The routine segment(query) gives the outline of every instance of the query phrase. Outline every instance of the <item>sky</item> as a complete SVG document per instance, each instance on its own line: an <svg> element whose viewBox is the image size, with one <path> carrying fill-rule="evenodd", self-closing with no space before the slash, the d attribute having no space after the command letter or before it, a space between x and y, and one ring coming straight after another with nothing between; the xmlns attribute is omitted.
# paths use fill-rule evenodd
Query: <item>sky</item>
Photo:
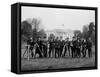
<svg viewBox="0 0 100 77"><path fill-rule="evenodd" d="M84 25L88 25L90 22L94 22L95 25L95 11L91 10L86 10L70 9L66 9L52 8L36 7L30 7L22 6L21 11L21 21L28 20L26 19L32 18L36 18L40 20L41 20L42 29L43 27L45 30L60 29L64 29L68 30L66 29L74 30L78 30L82 31L82 29Z"/></svg>

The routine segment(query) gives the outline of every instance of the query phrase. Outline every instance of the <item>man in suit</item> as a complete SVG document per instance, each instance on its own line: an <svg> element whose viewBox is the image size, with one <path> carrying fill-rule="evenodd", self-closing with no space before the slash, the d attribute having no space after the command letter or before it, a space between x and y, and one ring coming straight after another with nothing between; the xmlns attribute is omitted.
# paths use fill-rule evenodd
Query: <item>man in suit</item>
<svg viewBox="0 0 100 77"><path fill-rule="evenodd" d="M76 40L76 57L81 57L81 51L80 53L81 47L81 42L79 38Z"/></svg>
<svg viewBox="0 0 100 77"><path fill-rule="evenodd" d="M72 58L76 57L76 38L74 36L71 42L71 46Z"/></svg>
<svg viewBox="0 0 100 77"><path fill-rule="evenodd" d="M88 58L92 57L92 43L91 38L88 38L87 43L88 57L90 57Z"/></svg>
<svg viewBox="0 0 100 77"><path fill-rule="evenodd" d="M81 47L82 47L81 53L82 51L82 56L85 57L86 57L86 40L84 39L83 38L82 43Z"/></svg>
<svg viewBox="0 0 100 77"><path fill-rule="evenodd" d="M51 40L49 42L50 47L49 45L49 56L50 58L52 54L54 49L54 42L55 41Z"/></svg>

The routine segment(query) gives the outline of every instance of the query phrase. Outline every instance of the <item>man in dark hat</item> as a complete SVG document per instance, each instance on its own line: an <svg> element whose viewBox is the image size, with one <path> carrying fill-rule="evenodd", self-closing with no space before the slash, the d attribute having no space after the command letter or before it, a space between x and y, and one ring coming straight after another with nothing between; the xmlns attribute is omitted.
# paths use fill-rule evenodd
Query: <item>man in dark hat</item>
<svg viewBox="0 0 100 77"><path fill-rule="evenodd" d="M44 57L46 58L47 56L47 42L44 40L42 40L42 45L41 43L42 48L41 49L43 56Z"/></svg>
<svg viewBox="0 0 100 77"><path fill-rule="evenodd" d="M73 59L76 55L76 38L74 36L71 42L71 46L70 44L72 53L72 57Z"/></svg>
<svg viewBox="0 0 100 77"><path fill-rule="evenodd" d="M32 59L34 55L33 50L35 43L31 38L30 45L29 51L31 52Z"/></svg>
<svg viewBox="0 0 100 77"><path fill-rule="evenodd" d="M88 54L89 58L92 57L92 42L90 37L87 41L87 46Z"/></svg>
<svg viewBox="0 0 100 77"><path fill-rule="evenodd" d="M52 54L54 49L54 44L53 40L50 40L49 43L50 44L49 49L49 56L50 58Z"/></svg>
<svg viewBox="0 0 100 77"><path fill-rule="evenodd" d="M76 44L76 57L81 57L81 50L80 52L81 48L81 43L80 39L77 39Z"/></svg>
<svg viewBox="0 0 100 77"><path fill-rule="evenodd" d="M58 48L58 40L55 40L55 58L57 58L59 49Z"/></svg>
<svg viewBox="0 0 100 77"><path fill-rule="evenodd" d="M84 39L83 38L82 43L81 47L82 45L82 50L81 50L83 58L84 57L86 57L86 40Z"/></svg>
<svg viewBox="0 0 100 77"><path fill-rule="evenodd" d="M60 43L60 57L61 57L65 56L64 52L65 52L64 46L65 44L65 40L61 40ZM63 50L64 50L64 51L63 52Z"/></svg>
<svg viewBox="0 0 100 77"><path fill-rule="evenodd" d="M58 57L61 57L62 50L63 48L63 44L61 40L58 40L58 46L57 44L58 53Z"/></svg>
<svg viewBox="0 0 100 77"><path fill-rule="evenodd" d="M70 45L69 38L67 38L64 44L64 52L63 56L66 56L66 53L68 53L70 57Z"/></svg>
<svg viewBox="0 0 100 77"><path fill-rule="evenodd" d="M40 39L37 40L35 46L36 44L36 54L39 54L39 57L42 58L43 56L43 50L42 52L43 43L42 45L43 41Z"/></svg>

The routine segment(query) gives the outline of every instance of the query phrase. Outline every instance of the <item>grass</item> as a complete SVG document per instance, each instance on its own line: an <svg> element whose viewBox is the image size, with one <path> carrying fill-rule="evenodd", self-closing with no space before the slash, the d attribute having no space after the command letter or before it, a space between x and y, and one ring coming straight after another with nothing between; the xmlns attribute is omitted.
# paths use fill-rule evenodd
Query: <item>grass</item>
<svg viewBox="0 0 100 77"><path fill-rule="evenodd" d="M31 59L28 61L27 59L23 58L22 57L21 64L21 70L34 70L49 69L53 69L66 68L70 68L85 67L94 66L95 64L95 49L93 46L92 51L93 49L92 56L93 54L92 58L87 58L89 57L83 58L73 58L69 57L61 58L39 58Z"/></svg>

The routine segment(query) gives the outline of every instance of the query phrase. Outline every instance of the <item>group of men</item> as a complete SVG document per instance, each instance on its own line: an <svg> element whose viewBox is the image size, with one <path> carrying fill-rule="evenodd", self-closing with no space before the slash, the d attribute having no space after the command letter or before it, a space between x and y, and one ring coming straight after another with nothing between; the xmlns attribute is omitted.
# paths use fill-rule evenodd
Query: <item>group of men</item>
<svg viewBox="0 0 100 77"><path fill-rule="evenodd" d="M34 56L35 58L37 54L38 54L40 58L44 58L53 57L57 58L64 57L70 57L74 58L78 57L76 58L84 57L89 56L87 57L92 57L92 43L90 38L86 40L87 39L82 39L73 37L73 38L70 42L68 37L66 40L53 40L55 39L50 40L46 40L46 41L39 39L34 41L32 40L28 40L27 43L26 49L23 55L24 56L26 52L32 53L31 54L32 59Z"/></svg>

